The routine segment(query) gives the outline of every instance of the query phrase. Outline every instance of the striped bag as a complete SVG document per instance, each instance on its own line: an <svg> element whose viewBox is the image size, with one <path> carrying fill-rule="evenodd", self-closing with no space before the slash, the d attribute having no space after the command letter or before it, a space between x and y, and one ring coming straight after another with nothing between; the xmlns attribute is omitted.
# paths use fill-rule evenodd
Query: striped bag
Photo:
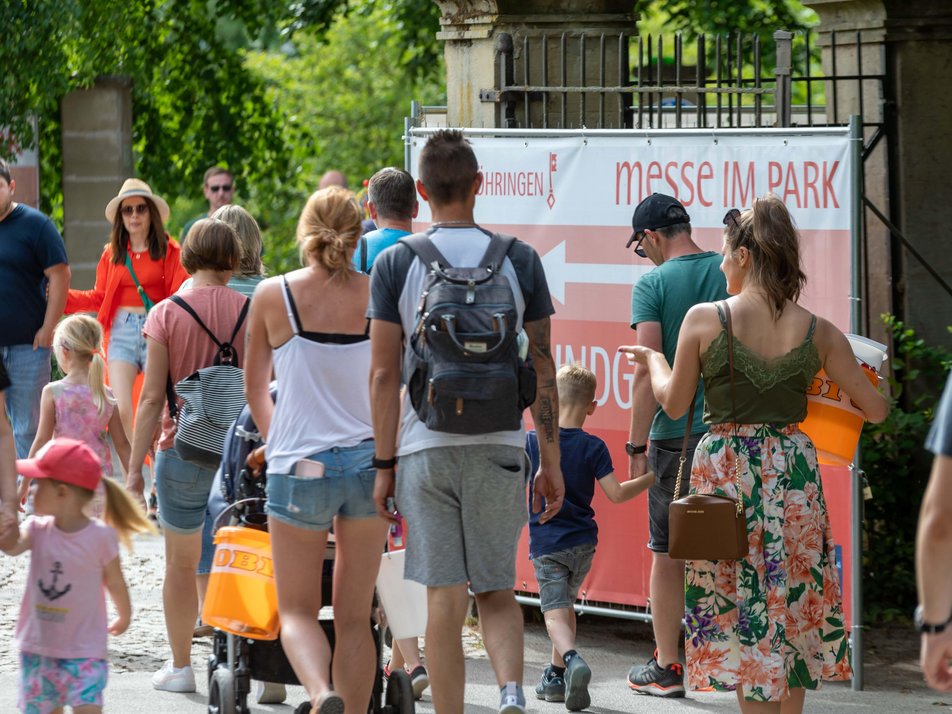
<svg viewBox="0 0 952 714"><path fill-rule="evenodd" d="M187 311L215 343L218 349L213 365L199 369L175 384L173 389L170 375L167 381L167 395L170 415L176 423L174 446L180 458L206 468L218 469L229 428L240 413L245 403L243 370L239 368L237 353L233 345L249 309L250 299L246 300L229 341L221 343L190 306L178 294L168 298ZM176 393L182 401L182 407L177 407Z"/></svg>

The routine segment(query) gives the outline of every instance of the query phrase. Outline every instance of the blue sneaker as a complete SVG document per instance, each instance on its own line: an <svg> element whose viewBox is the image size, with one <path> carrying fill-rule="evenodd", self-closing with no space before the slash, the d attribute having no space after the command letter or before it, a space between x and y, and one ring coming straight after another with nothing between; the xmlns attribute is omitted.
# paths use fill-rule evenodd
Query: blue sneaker
<svg viewBox="0 0 952 714"><path fill-rule="evenodd" d="M570 711L580 711L589 707L591 700L588 688L592 673L590 668L581 656L576 654L566 662L565 681L565 706Z"/></svg>
<svg viewBox="0 0 952 714"><path fill-rule="evenodd" d="M541 679L535 688L535 692L537 699L544 700L548 702L565 702L565 679L561 675L555 674L552 670L551 665L547 665L543 671Z"/></svg>

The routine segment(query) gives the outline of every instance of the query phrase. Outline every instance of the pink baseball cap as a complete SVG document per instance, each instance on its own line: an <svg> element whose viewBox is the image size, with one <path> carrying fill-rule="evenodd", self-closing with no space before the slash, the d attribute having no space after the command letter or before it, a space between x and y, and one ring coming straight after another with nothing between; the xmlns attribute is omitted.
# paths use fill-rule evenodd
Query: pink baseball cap
<svg viewBox="0 0 952 714"><path fill-rule="evenodd" d="M17 460L16 465L18 473L26 477L37 479L42 478L51 478L58 481L94 491L102 478L102 466L100 460L86 443L78 440L62 437L53 439L39 450L34 458Z"/></svg>

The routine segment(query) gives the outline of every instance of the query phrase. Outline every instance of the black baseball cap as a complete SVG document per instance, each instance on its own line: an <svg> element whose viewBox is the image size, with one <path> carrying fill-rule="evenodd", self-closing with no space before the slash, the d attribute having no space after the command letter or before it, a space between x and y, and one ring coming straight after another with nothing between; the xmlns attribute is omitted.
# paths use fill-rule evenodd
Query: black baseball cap
<svg viewBox="0 0 952 714"><path fill-rule="evenodd" d="M660 193L653 193L642 201L636 208L632 217L632 226L635 233L662 228L681 223L690 223L690 218L685 208L676 198Z"/></svg>

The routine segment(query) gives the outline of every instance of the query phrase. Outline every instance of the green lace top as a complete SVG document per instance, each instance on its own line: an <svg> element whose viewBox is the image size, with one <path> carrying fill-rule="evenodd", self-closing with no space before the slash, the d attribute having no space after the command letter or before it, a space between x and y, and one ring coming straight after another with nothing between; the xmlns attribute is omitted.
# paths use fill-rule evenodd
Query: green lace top
<svg viewBox="0 0 952 714"><path fill-rule="evenodd" d="M806 415L806 390L822 365L813 338L817 317L812 316L808 332L802 343L788 352L775 358L763 358L734 337L734 353L736 405L736 415L732 414L731 392L727 344L726 319L719 304L717 306L723 329L701 357L701 369L704 382L705 400L704 421L709 424L737 422L742 424L759 423L789 424L802 422Z"/></svg>

